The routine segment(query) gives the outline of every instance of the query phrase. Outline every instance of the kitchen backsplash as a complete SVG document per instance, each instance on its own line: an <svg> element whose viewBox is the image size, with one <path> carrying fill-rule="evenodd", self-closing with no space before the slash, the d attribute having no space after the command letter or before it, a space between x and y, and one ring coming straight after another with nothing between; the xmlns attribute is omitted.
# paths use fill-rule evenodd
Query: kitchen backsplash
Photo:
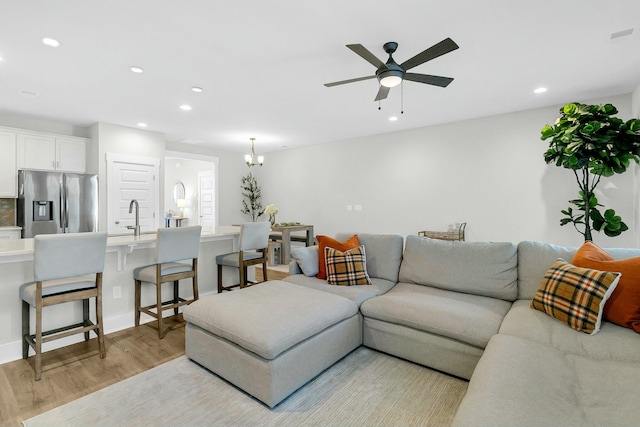
<svg viewBox="0 0 640 427"><path fill-rule="evenodd" d="M15 226L15 220L16 216L15 211L15 199L0 198L0 226Z"/></svg>

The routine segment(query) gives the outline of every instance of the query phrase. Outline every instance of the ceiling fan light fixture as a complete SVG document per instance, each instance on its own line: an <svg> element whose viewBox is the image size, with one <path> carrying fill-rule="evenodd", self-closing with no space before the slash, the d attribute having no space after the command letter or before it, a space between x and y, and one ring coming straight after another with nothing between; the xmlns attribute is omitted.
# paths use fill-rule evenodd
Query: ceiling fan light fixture
<svg viewBox="0 0 640 427"><path fill-rule="evenodd" d="M400 70L387 70L382 72L378 75L379 83L383 86L390 88L397 86L401 83L404 76L404 72Z"/></svg>
<svg viewBox="0 0 640 427"><path fill-rule="evenodd" d="M396 86L401 83L402 79L401 77L397 76L386 76L388 77L384 77L380 80L380 84L386 87L391 88Z"/></svg>

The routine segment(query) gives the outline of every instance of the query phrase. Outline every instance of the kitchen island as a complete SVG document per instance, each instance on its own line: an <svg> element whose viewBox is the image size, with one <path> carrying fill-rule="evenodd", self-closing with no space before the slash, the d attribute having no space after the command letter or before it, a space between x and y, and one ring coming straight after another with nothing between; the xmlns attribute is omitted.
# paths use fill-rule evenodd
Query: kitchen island
<svg viewBox="0 0 640 427"><path fill-rule="evenodd" d="M155 258L156 233L149 233L134 237L133 235L110 235L107 240L107 253L103 278L103 310L105 333L109 333L134 326L134 285L132 273L134 268L153 263ZM21 358L21 302L18 290L22 284L33 280L33 239L1 239L0 244L0 325L0 364ZM217 292L217 282L215 256L237 250L240 227L232 226L220 226L213 229L203 229L202 233L198 267L198 284L200 296ZM44 312L44 321L48 329L79 321L82 317L81 304L70 303L46 308ZM84 338L81 334L43 344L44 351L81 341ZM155 300L155 290L152 285L143 288L142 302ZM233 282L237 271L228 270L225 274L225 284ZM191 287L186 283L181 289L181 295L191 296ZM152 321L151 317L143 315L141 322ZM169 284L164 284L168 287L163 294L169 295Z"/></svg>

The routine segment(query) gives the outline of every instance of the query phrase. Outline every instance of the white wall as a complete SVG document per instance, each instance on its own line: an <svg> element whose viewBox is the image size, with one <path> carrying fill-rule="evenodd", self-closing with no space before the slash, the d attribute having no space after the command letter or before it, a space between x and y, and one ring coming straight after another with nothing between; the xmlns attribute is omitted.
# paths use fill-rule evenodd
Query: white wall
<svg viewBox="0 0 640 427"><path fill-rule="evenodd" d="M640 82L636 87L632 94L632 113L633 117L638 118L640 118Z"/></svg>
<svg viewBox="0 0 640 427"><path fill-rule="evenodd" d="M19 113L4 110L0 110L0 125L5 126L39 131L81 137L90 137L89 129L86 127L74 125L56 120L39 117L30 116Z"/></svg>
<svg viewBox="0 0 640 427"><path fill-rule="evenodd" d="M94 144L98 143L97 155L99 182L99 230L107 230L107 172L106 153L117 153L143 157L148 157L160 159L160 173L159 182L160 188L164 188L163 165L164 160L165 142L164 134L155 132L105 123L100 122L93 125L90 131ZM161 210L164 203L164 192L160 191L159 198L159 206ZM158 219L158 226L162 226L161 219Z"/></svg>
<svg viewBox="0 0 640 427"><path fill-rule="evenodd" d="M421 230L446 230L449 224L467 221L467 240L511 241L536 240L576 246L584 240L571 226L560 227L560 210L569 206L568 201L577 196L578 189L572 171L545 164L543 157L549 142L539 140L543 125L555 122L560 106L550 107L440 125L272 153L267 156L264 166L257 175L263 190L263 204L274 203L279 207L278 221L295 221L314 224L316 234L333 234L340 231L415 234ZM606 207L615 209L630 227L629 231L614 240L595 232L594 241L604 246L632 247L637 245L637 228L635 218L634 172L630 171L624 175L601 180L599 199ZM620 111L620 118L631 117L631 95L588 101L592 103L612 102ZM362 211L347 211L346 205L362 205Z"/></svg>

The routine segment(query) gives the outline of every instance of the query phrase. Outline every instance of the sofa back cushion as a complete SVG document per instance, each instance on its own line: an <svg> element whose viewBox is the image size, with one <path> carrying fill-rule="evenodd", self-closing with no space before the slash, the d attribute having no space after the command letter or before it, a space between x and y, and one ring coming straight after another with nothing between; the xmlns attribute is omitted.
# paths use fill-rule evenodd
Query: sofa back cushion
<svg viewBox="0 0 640 427"><path fill-rule="evenodd" d="M408 235L398 281L430 286L442 289L514 301L517 296L517 246L510 242L451 242Z"/></svg>
<svg viewBox="0 0 640 427"><path fill-rule="evenodd" d="M366 253L366 263L368 275L372 278L381 278L396 283L398 282L399 271L403 256L403 249L404 239L401 235L389 234L377 234L357 233L360 244L364 245ZM337 233L336 239L342 241L354 234L352 233Z"/></svg>
<svg viewBox="0 0 640 427"><path fill-rule="evenodd" d="M548 243L529 241L523 241L518 244L518 299L533 299L546 272L555 261L560 258L570 262L573 258L577 250L577 247L568 247L555 245ZM623 259L640 256L640 249L618 248L610 248L605 250L615 259Z"/></svg>
<svg viewBox="0 0 640 427"><path fill-rule="evenodd" d="M532 299L534 298L544 276L547 271L558 258L570 261L575 253L576 248L555 245L548 243L529 241L523 241L518 244L518 299Z"/></svg>

